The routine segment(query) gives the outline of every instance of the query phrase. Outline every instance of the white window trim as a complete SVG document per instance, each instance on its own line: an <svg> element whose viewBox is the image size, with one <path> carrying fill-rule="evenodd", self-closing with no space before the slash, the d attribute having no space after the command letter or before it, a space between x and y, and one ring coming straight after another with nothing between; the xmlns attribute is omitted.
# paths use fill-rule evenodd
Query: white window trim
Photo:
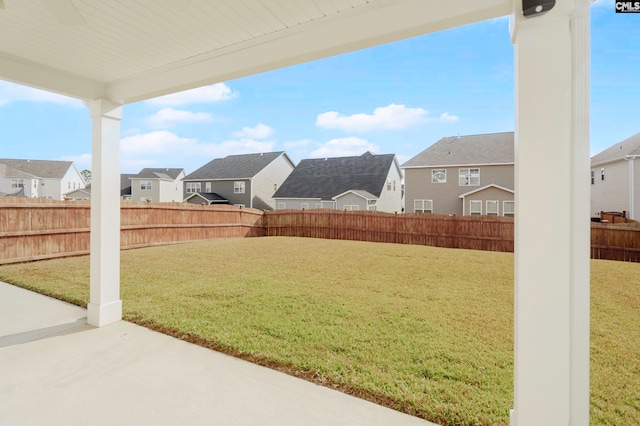
<svg viewBox="0 0 640 426"><path fill-rule="evenodd" d="M414 213L433 213L433 200L429 199L418 199L414 200ZM426 208L426 205L430 206L428 207L430 208Z"/></svg>
<svg viewBox="0 0 640 426"><path fill-rule="evenodd" d="M212 191L212 183L210 182L205 182L205 192L207 193L211 193Z"/></svg>
<svg viewBox="0 0 640 426"><path fill-rule="evenodd" d="M358 205L344 205L343 208L343 210L352 211L358 211L360 210L360 206Z"/></svg>
<svg viewBox="0 0 640 426"><path fill-rule="evenodd" d="M191 194L201 192L201 183L199 182L187 182L186 185L186 192L187 194Z"/></svg>
<svg viewBox="0 0 640 426"><path fill-rule="evenodd" d="M286 207L286 203L284 202L278 202L277 204L277 208L278 210L285 209Z"/></svg>
<svg viewBox="0 0 640 426"><path fill-rule="evenodd" d="M482 201L480 200L470 200L469 203L469 215L482 215L482 206L483 208ZM478 213L478 211L473 209L472 206L475 205L479 205L480 209Z"/></svg>
<svg viewBox="0 0 640 426"><path fill-rule="evenodd" d="M510 200L506 200L504 201L503 202L503 216L508 217L515 217L515 201ZM504 207L510 202L513 207L513 212L511 213L507 213L507 209Z"/></svg>
<svg viewBox="0 0 640 426"><path fill-rule="evenodd" d="M234 194L244 194L245 192L245 182L243 181L234 181Z"/></svg>
<svg viewBox="0 0 640 426"><path fill-rule="evenodd" d="M301 209L309 209L309 203L301 203Z"/></svg>
<svg viewBox="0 0 640 426"><path fill-rule="evenodd" d="M432 178L431 182L434 183L446 183L447 181L447 170L445 169L432 169ZM443 173L444 175L444 179L442 180L437 180L435 176L436 176L437 173Z"/></svg>
<svg viewBox="0 0 640 426"><path fill-rule="evenodd" d="M486 215L493 216L499 216L500 208L500 204L498 200L486 200L486 207L485 205L486 211ZM490 213L490 211L489 207L490 203L493 204L495 204L496 208L496 212L494 213Z"/></svg>
<svg viewBox="0 0 640 426"><path fill-rule="evenodd" d="M322 208L322 204L320 203L316 203L315 207L316 209L320 209Z"/></svg>
<svg viewBox="0 0 640 426"><path fill-rule="evenodd" d="M460 168L459 171L459 177L458 182L459 186L480 186L480 168ZM472 180L474 176L472 175L472 171L477 171L477 183L472 183ZM462 184L460 179L464 177L468 180L466 184ZM464 176L463 175L464 172Z"/></svg>
<svg viewBox="0 0 640 426"><path fill-rule="evenodd" d="M150 181L140 181L140 190L143 191L151 191L152 189L152 182Z"/></svg>
<svg viewBox="0 0 640 426"><path fill-rule="evenodd" d="M370 211L377 211L377 205L373 204L371 204L367 206L367 210Z"/></svg>

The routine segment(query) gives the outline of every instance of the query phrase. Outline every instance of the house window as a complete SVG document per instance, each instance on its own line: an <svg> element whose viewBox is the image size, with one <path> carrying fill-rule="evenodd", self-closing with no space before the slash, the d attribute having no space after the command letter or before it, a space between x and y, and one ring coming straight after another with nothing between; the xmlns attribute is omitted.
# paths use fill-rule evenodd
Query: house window
<svg viewBox="0 0 640 426"><path fill-rule="evenodd" d="M245 208L245 205L243 204L234 204L235 207L244 208Z"/></svg>
<svg viewBox="0 0 640 426"><path fill-rule="evenodd" d="M446 183L446 169L433 169L432 172L432 183Z"/></svg>
<svg viewBox="0 0 640 426"><path fill-rule="evenodd" d="M387 182L387 189L389 192L392 188L392 184L391 179L388 179Z"/></svg>
<svg viewBox="0 0 640 426"><path fill-rule="evenodd" d="M145 202L152 202L152 198L150 197L142 197L141 196L140 201Z"/></svg>
<svg viewBox="0 0 640 426"><path fill-rule="evenodd" d="M371 211L377 211L377 206L374 204L369 204L367 207L368 210Z"/></svg>
<svg viewBox="0 0 640 426"><path fill-rule="evenodd" d="M422 200L414 200L414 212L417 213L433 213L433 201L431 200L424 200L420 199Z"/></svg>
<svg viewBox="0 0 640 426"><path fill-rule="evenodd" d="M397 181L393 180L393 191L396 191L396 182Z"/></svg>
<svg viewBox="0 0 640 426"><path fill-rule="evenodd" d="M604 181L605 179L605 169L603 168L601 168L601 180Z"/></svg>
<svg viewBox="0 0 640 426"><path fill-rule="evenodd" d="M238 181L234 182L234 193L245 193L245 182L243 181Z"/></svg>
<svg viewBox="0 0 640 426"><path fill-rule="evenodd" d="M499 214L499 201L495 201L491 200L492 201L486 201L486 214L492 216L498 216Z"/></svg>
<svg viewBox="0 0 640 426"><path fill-rule="evenodd" d="M12 188L23 188L24 186L24 179L13 179L12 178L11 183Z"/></svg>
<svg viewBox="0 0 640 426"><path fill-rule="evenodd" d="M316 203L315 208L318 209L322 208L322 204L320 203Z"/></svg>
<svg viewBox="0 0 640 426"><path fill-rule="evenodd" d="M309 204L307 203L301 203L301 209L307 209L309 208Z"/></svg>
<svg viewBox="0 0 640 426"><path fill-rule="evenodd" d="M212 186L211 182L206 182L205 185L205 192L207 193L211 193L212 191Z"/></svg>
<svg viewBox="0 0 640 426"><path fill-rule="evenodd" d="M503 204L503 216L508 217L514 217L515 215L515 202L513 201L504 201Z"/></svg>
<svg viewBox="0 0 640 426"><path fill-rule="evenodd" d="M459 186L480 186L480 173L479 168L466 168L464 169L459 169Z"/></svg>
<svg viewBox="0 0 640 426"><path fill-rule="evenodd" d="M152 189L152 182L150 181L140 181L140 190L143 191L151 191Z"/></svg>
<svg viewBox="0 0 640 426"><path fill-rule="evenodd" d="M201 191L201 183L199 182L187 182L186 185L186 193L188 194L197 193ZM210 193L210 190L206 191Z"/></svg>
<svg viewBox="0 0 640 426"><path fill-rule="evenodd" d="M280 209L284 209L286 208L286 204L283 202L279 202L277 208Z"/></svg>
<svg viewBox="0 0 640 426"><path fill-rule="evenodd" d="M471 200L470 203L470 209L469 211L470 215L482 215L482 201L478 200Z"/></svg>
<svg viewBox="0 0 640 426"><path fill-rule="evenodd" d="M595 171L593 170L591 170L591 184L593 185L595 182Z"/></svg>
<svg viewBox="0 0 640 426"><path fill-rule="evenodd" d="M354 211L359 210L359 205L344 205L344 210L350 211Z"/></svg>

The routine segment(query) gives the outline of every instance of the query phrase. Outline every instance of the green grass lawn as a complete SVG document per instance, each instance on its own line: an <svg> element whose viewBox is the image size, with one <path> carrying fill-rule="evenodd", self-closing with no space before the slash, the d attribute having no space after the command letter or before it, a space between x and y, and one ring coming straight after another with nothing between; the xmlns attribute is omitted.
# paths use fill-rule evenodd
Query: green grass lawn
<svg viewBox="0 0 640 426"><path fill-rule="evenodd" d="M361 242L273 237L246 239L233 239L123 251L121 292L125 319L222 351L387 405L396 409L445 425L508 424L508 414L513 405L513 254ZM592 425L640 425L640 264L604 261L592 261ZM0 279L84 306L88 302L89 262L87 256L0 267Z"/></svg>

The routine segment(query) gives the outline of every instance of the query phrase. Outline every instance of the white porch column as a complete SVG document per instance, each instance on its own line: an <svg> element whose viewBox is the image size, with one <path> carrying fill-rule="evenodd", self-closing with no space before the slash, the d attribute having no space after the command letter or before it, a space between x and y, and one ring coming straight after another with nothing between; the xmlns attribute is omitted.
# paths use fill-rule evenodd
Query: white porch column
<svg viewBox="0 0 640 426"><path fill-rule="evenodd" d="M516 106L516 145L515 188L516 210L515 233L515 405L511 420L512 425L589 425L589 366L590 224L589 89L589 0L557 0L555 7L546 13L527 17L522 16L522 0L515 0L512 21L512 40L515 44Z"/></svg>
<svg viewBox="0 0 640 426"><path fill-rule="evenodd" d="M88 324L100 327L122 319L122 304L120 297L120 175L119 156L121 105L99 99L88 103L92 120L92 177L90 259L90 301L88 305Z"/></svg>

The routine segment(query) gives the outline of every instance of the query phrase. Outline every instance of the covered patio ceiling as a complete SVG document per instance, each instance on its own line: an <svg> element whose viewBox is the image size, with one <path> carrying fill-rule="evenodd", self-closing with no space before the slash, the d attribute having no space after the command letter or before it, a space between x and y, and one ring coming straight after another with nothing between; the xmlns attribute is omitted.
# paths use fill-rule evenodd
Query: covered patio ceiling
<svg viewBox="0 0 640 426"><path fill-rule="evenodd" d="M0 9L0 78L22 84L82 99L105 99L124 104L360 49L501 16L511 13L512 0L476 0L469 2L453 2L438 0L206 0L41 0L4 0L5 9Z"/></svg>

